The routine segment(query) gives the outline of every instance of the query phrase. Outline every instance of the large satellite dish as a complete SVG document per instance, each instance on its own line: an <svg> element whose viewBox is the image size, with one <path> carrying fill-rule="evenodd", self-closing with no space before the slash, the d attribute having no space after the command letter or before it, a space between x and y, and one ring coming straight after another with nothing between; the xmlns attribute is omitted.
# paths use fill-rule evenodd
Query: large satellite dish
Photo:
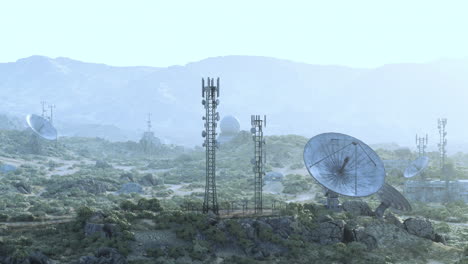
<svg viewBox="0 0 468 264"><path fill-rule="evenodd" d="M385 179L385 171L383 163L380 158L371 148L361 141L353 137L344 134L336 133L324 133L311 138L306 145L304 151L304 162L310 174L323 186L327 189L337 194L354 197L359 197L368 196L376 192L383 186Z"/></svg>
<svg viewBox="0 0 468 264"><path fill-rule="evenodd" d="M415 160L405 169L404 173L404 177L406 178L410 178L418 175L421 173L428 167L429 163L429 157L425 156L421 156Z"/></svg>
<svg viewBox="0 0 468 264"><path fill-rule="evenodd" d="M56 130L50 122L42 117L34 114L31 114L26 116L26 120L28 125L33 131L34 133L43 138L47 140L55 140L57 137L57 132Z"/></svg>
<svg viewBox="0 0 468 264"><path fill-rule="evenodd" d="M412 207L405 197L397 190L389 184L385 183L384 186L376 193L381 201L381 203L377 209L376 208L375 215L378 217L382 217L386 209L390 207L398 210L405 211L411 211Z"/></svg>

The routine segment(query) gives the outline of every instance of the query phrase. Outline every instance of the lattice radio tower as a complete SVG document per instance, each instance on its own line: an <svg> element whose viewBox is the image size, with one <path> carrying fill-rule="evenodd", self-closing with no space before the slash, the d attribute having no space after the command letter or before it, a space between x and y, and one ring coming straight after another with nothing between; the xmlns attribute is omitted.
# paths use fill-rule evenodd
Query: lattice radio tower
<svg viewBox="0 0 468 264"><path fill-rule="evenodd" d="M447 133L445 129L447 123L447 119L445 118L440 118L442 119L438 119L438 126L440 139L440 143L438 144L440 157L440 168L443 170L445 166L446 152L447 139L446 138Z"/></svg>
<svg viewBox="0 0 468 264"><path fill-rule="evenodd" d="M425 149L426 150L428 142L428 137L427 133L425 137L418 137L417 133L416 135L416 145L418 149L418 151L419 157L424 156L426 153Z"/></svg>
<svg viewBox="0 0 468 264"><path fill-rule="evenodd" d="M148 113L147 126L147 132L151 132L152 127L151 120L151 113Z"/></svg>
<svg viewBox="0 0 468 264"><path fill-rule="evenodd" d="M46 106L47 102L46 101L42 101L40 102L42 106L42 118L46 118L47 110L46 111Z"/></svg>
<svg viewBox="0 0 468 264"><path fill-rule="evenodd" d="M216 81L216 86L214 83L214 79L207 78L207 84L205 87L205 79L202 79L202 96L203 98L202 103L204 106L206 111L205 116L201 119L205 120L205 129L202 133L202 135L205 139L203 145L206 149L206 176L205 193L203 205L203 213L212 212L217 215L219 214L219 209L216 190L216 157L215 153L218 146L216 139L217 132L216 134L217 121L219 121L219 114L216 110L219 103L218 96L219 98L219 77Z"/></svg>
<svg viewBox="0 0 468 264"><path fill-rule="evenodd" d="M263 183L263 177L265 174L264 169L264 165L266 161L266 153L264 149L265 141L263 137L263 127L266 127L266 116L264 116L263 121L259 115L251 115L251 126L252 124L251 132L253 136L254 146L254 158L252 159L253 169L255 175L254 186L254 206L255 214L261 214L263 209L262 193Z"/></svg>
<svg viewBox="0 0 468 264"><path fill-rule="evenodd" d="M440 166L442 175L445 177L446 199L447 203L450 199L449 186L449 178L448 173L447 173L445 168L446 150L447 141L446 137L447 133L445 129L447 123L447 119L445 118L442 118L438 119L438 126L440 139L440 143L438 144L440 157Z"/></svg>
<svg viewBox="0 0 468 264"><path fill-rule="evenodd" d="M50 123L53 124L53 109L54 109L57 107L53 104L48 106L50 110L50 114L49 119Z"/></svg>

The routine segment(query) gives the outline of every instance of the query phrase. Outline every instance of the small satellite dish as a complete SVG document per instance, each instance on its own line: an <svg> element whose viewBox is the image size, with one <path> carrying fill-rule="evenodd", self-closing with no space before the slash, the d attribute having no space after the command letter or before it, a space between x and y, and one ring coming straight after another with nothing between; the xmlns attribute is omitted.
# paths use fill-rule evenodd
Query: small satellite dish
<svg viewBox="0 0 468 264"><path fill-rule="evenodd" d="M421 156L415 160L405 169L404 173L404 177L406 178L410 178L418 175L421 173L428 167L429 163L429 157L425 156Z"/></svg>
<svg viewBox="0 0 468 264"><path fill-rule="evenodd" d="M34 114L31 114L26 116L26 120L28 125L33 131L34 133L43 138L47 140L53 140L57 139L57 132L56 130L50 122L42 117Z"/></svg>
<svg viewBox="0 0 468 264"><path fill-rule="evenodd" d="M376 193L381 201L381 203L374 212L377 217L382 217L386 209L390 207L398 210L405 211L411 211L412 209L410 204L406 198L397 190L389 184L385 183L384 186Z"/></svg>
<svg viewBox="0 0 468 264"><path fill-rule="evenodd" d="M355 197L361 197L368 196L378 191L384 183L385 179L385 171L383 163L380 158L371 148L361 141L353 137L344 134L336 133L324 133L311 138L306 145L304 151L304 163L311 176L317 180L324 187L334 193L341 195Z"/></svg>

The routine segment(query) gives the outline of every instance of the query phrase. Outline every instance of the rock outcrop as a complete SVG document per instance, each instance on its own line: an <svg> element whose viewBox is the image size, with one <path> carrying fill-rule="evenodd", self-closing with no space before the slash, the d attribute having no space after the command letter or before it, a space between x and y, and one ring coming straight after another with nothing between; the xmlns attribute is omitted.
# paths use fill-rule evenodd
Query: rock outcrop
<svg viewBox="0 0 468 264"><path fill-rule="evenodd" d="M409 233L420 237L433 240L435 239L435 235L434 230L430 221L426 219L416 218L408 218L403 223L405 228L408 232Z"/></svg>
<svg viewBox="0 0 468 264"><path fill-rule="evenodd" d="M343 210L349 213L354 216L373 216L374 214L373 212L367 203L362 201L344 201L342 205Z"/></svg>
<svg viewBox="0 0 468 264"><path fill-rule="evenodd" d="M112 248L102 247L104 248L99 248L96 253L95 256L84 256L79 259L79 261L74 263L75 264L126 264L128 263L125 257L119 253L118 253L116 249Z"/></svg>
<svg viewBox="0 0 468 264"><path fill-rule="evenodd" d="M144 193L143 188L140 184L135 183L131 182L132 183L127 183L122 185L121 189L117 191L118 194L122 194L137 193L142 194Z"/></svg>
<svg viewBox="0 0 468 264"><path fill-rule="evenodd" d="M143 176L139 182L141 184L147 186L155 186L160 184L160 183L159 179L152 174L150 173L148 173Z"/></svg>
<svg viewBox="0 0 468 264"><path fill-rule="evenodd" d="M112 166L108 163L106 161L98 160L97 162L96 160L95 167L96 168L101 169L112 168Z"/></svg>
<svg viewBox="0 0 468 264"><path fill-rule="evenodd" d="M104 215L100 213L96 213L88 219L85 223L84 228L84 232L86 236L90 236L95 234L97 233L102 237L111 238L116 236L119 232L117 225L113 224L105 223L104 220L105 216Z"/></svg>
<svg viewBox="0 0 468 264"><path fill-rule="evenodd" d="M0 257L0 263L3 264L55 264L56 262L50 259L42 253L40 252L34 252L30 254L30 255L23 259L20 259L12 257Z"/></svg>
<svg viewBox="0 0 468 264"><path fill-rule="evenodd" d="M317 242L321 244L331 244L341 242L344 240L344 230L345 222L342 220L333 220L335 221L330 221L319 223L317 228L311 231L311 240Z"/></svg>

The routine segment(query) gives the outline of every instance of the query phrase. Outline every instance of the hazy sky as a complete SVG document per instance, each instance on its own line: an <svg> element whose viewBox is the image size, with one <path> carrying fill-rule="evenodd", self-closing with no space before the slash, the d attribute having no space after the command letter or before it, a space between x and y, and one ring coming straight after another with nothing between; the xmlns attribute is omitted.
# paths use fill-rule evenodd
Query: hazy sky
<svg viewBox="0 0 468 264"><path fill-rule="evenodd" d="M375 0L361 1L351 0L335 1L331 0L311 1L238 0L234 1L172 0L96 1L36 0L25 1L17 0L8 0L0 2L0 62L8 62L32 55L61 56L91 62L96 62L122 66L138 65L161 66L179 65L213 56L234 55L251 55L268 56L316 64L338 64L359 67L373 67L388 63L403 62L425 62L443 58L459 58L468 56L468 1L413 1L403 0L381 1Z"/></svg>

